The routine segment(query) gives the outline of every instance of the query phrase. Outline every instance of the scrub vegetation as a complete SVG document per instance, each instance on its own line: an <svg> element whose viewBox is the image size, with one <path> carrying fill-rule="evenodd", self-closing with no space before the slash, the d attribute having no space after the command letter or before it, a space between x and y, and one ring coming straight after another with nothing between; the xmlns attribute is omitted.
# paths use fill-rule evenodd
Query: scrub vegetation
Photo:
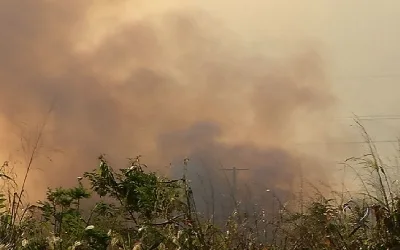
<svg viewBox="0 0 400 250"><path fill-rule="evenodd" d="M25 182L19 187L9 163L5 162L1 169L1 181L4 185L0 197L0 249L130 249L205 249L231 250L262 249L347 249L396 249L400 244L400 197L398 181L391 173L392 169L381 160L373 144L369 142L370 152L362 157L349 159L345 162L345 167L352 170L357 177L361 187L358 193L340 192L333 191L327 195L317 191L315 196L301 200L301 209L290 209L278 200L279 210L272 216L267 216L268 208L263 208L246 211L238 204L224 223L215 223L212 217L208 218L197 210L189 180L185 177L189 159L184 160L184 168L181 179L170 179L149 171L147 167L140 161L140 157L130 159L128 167L119 168L111 165L104 156L99 156L99 166L77 178L76 187L48 189L45 199L33 204L26 204L23 199ZM32 161L27 166L26 177L28 176ZM366 141L370 142L368 135L364 130Z"/></svg>

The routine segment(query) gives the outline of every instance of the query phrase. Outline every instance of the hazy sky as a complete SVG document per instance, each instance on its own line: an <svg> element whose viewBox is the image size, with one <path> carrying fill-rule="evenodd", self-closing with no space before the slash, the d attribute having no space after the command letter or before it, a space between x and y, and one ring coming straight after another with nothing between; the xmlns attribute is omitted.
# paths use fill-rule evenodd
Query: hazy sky
<svg viewBox="0 0 400 250"><path fill-rule="evenodd" d="M273 48L277 48L281 44L294 44L304 41L315 43L326 63L326 72L331 78L333 92L338 100L339 116L344 117L351 116L353 112L358 115L400 115L400 100L398 96L400 89L400 30L398 26L400 22L400 1L392 0L373 1L357 0L305 0L301 1L279 0L254 0L244 1L236 0L228 1L192 0L203 7L239 34L267 53ZM400 120L376 120L363 122L376 140L396 139ZM385 145L385 149L394 147L392 145ZM350 123L345 121L337 125Z"/></svg>
<svg viewBox="0 0 400 250"><path fill-rule="evenodd" d="M320 45L322 55L328 64L327 73L335 77L332 80L336 91L343 104L343 113L354 112L361 115L380 114L400 114L397 104L397 91L400 87L396 87L396 83L400 78L400 30L398 26L400 19L400 2L395 0L372 1L354 0L306 0L300 1L278 0L222 1L198 0L197 3L225 22L227 26L256 43L268 50L268 42L285 43L295 43L299 40L309 40ZM374 76L385 76L384 80Z"/></svg>
<svg viewBox="0 0 400 250"><path fill-rule="evenodd" d="M349 122L333 122L319 120L351 116L352 112L361 115L400 114L397 95L399 88L400 53L397 47L400 42L400 1L324 0L229 0L159 0L151 1L125 0L113 1L103 0L58 2L42 0L23 4L10 0L0 2L0 24L6 38L0 41L1 63L0 73L2 125L3 132L1 148L10 148L8 142L15 141L16 121L32 117L39 121L39 113L48 108L49 100L58 94L59 107L54 112L49 139L50 146L61 147L76 157L63 162L65 166L46 171L46 175L59 178L46 178L60 184L67 173L73 175L83 169L74 162L97 155L101 149L123 157L135 151L156 152L160 158L169 156L182 157L175 152L198 155L202 153L211 156L219 152L229 163L232 154L241 155L243 164L257 164L266 176L276 171L277 176L268 177L282 183L297 176L297 167L293 151L288 145L298 137L302 140L327 139L326 130L332 126L336 132L342 131L341 141L360 140L347 134ZM377 140L394 139L400 120L380 121L366 121L366 126ZM278 161L263 165L271 156L276 156ZM330 92L337 100L332 108ZM315 170L321 167L317 164L310 164ZM348 152L353 153L354 145L350 145ZM314 161L305 157L305 164ZM40 173L36 180L44 180ZM282 166L287 166L287 171L282 171ZM26 6L27 13L20 12ZM202 22L197 25L189 22Z"/></svg>
<svg viewBox="0 0 400 250"><path fill-rule="evenodd" d="M189 7L200 8L234 34L236 38L241 40L241 45L265 54L270 57L274 55L290 55L292 49L295 54L299 47L311 47L317 50L324 63L324 71L330 84L331 90L336 99L335 108L337 118L350 117L354 114L362 116L367 115L400 115L400 100L398 96L400 89L400 28L400 0L303 0L299 1L293 0L198 0L180 1L165 1L159 5L147 4L148 10L156 12L166 9L183 9ZM395 140L399 135L400 119L376 120L362 121L374 140ZM337 135L341 134L337 140L344 142L362 141L357 128L351 127L352 119L339 119L331 122ZM334 158L340 161L344 158L354 156L355 152L362 154L358 149L362 149L366 145L358 144L339 144L328 148L342 153ZM392 157L395 152L396 143L378 143L378 148L384 157ZM300 147L315 154L321 148L318 144ZM130 6L125 13L130 17L135 16L135 6ZM302 140L307 141L312 141L306 134Z"/></svg>
<svg viewBox="0 0 400 250"><path fill-rule="evenodd" d="M286 49L297 44L306 42L317 46L327 66L325 70L327 75L331 76L332 88L338 100L337 106L340 110L340 117L352 116L352 112L358 115L385 115L400 114L400 110L398 97L400 74L400 30L398 26L400 22L400 2L396 0L369 1L361 0L304 0L300 1L288 0L250 0L246 1L236 0L227 1L223 0L191 0L182 2L176 1L168 1L170 8L184 8L184 6L195 6L205 10L213 17L219 20L227 27L247 42L247 46L253 46L268 54L277 49ZM383 140L397 135L396 127L400 122L393 120L389 121L372 121L365 124L375 134L380 130L378 137ZM153 5L148 9L155 9ZM157 9L166 8L162 6Z"/></svg>
<svg viewBox="0 0 400 250"><path fill-rule="evenodd" d="M400 22L400 1L394 0L371 1L359 0L304 0L300 1L290 0L191 0L189 1L165 1L157 6L149 4L148 9L155 12L159 10L192 7L202 9L242 40L242 45L252 48L269 56L276 54L290 54L291 47L295 51L298 46L309 46L317 49L324 62L324 70L330 84L332 92L337 100L335 105L337 118L350 117L354 114L359 115L400 115L400 102L398 95L400 88L400 30L398 26ZM375 140L395 140L399 135L400 120L372 120L363 122L368 131ZM339 136L339 141L362 141L358 129L349 126L353 123L351 119L341 119L333 122L336 133L352 134L348 137ZM359 144L338 144L335 149L339 147L343 157L351 156L365 145ZM395 151L396 143L379 143L378 147L384 156L392 156ZM134 13L135 7L131 6L126 13L132 17L130 10ZM314 153L317 146L304 147Z"/></svg>

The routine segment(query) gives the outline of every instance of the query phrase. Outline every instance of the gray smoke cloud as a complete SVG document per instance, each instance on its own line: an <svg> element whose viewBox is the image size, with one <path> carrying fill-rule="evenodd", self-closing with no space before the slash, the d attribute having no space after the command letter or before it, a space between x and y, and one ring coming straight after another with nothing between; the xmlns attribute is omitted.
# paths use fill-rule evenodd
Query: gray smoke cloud
<svg viewBox="0 0 400 250"><path fill-rule="evenodd" d="M225 181L219 167L247 167L252 170L240 173L239 182L263 185L286 191L292 190L300 166L322 179L325 170L318 162L296 153L292 145L300 133L322 139L326 137L326 125L322 118L330 117L333 100L325 77L323 60L313 47L299 46L296 52L277 58L245 46L234 35L205 13L191 10L171 11L121 23L87 49L78 49L90 18L89 12L98 5L106 5L101 1L16 1L6 0L0 2L0 28L2 35L0 42L0 110L2 137L1 155L5 160L10 153L16 158L22 157L20 138L33 138L37 133L36 127L48 116L39 155L34 166L35 170L29 180L30 196L40 196L47 186L67 185L75 182L76 176L96 166L96 157L104 152L116 163L140 154L152 169L177 174L181 171L180 164L185 157L192 159L190 171L206 178L212 177L216 183ZM196 188L201 191L201 183L194 181ZM165 168L171 161L172 169ZM23 164L18 171L23 172Z"/></svg>

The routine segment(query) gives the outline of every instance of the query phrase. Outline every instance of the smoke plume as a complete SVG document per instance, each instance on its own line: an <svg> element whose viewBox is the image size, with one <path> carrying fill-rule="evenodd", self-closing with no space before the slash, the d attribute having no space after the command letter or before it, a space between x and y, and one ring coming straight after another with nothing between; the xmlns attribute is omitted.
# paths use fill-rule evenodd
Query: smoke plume
<svg viewBox="0 0 400 250"><path fill-rule="evenodd" d="M222 167L229 168L234 166L251 169L238 174L239 182L281 190L291 190L301 168L320 177L326 169L322 168L317 160L298 154L295 145L297 139L306 137L323 139L326 135L327 127L322 118L329 116L333 98L329 92L329 85L324 76L324 62L317 49L303 44L293 52L276 57L276 51L262 53L243 44L238 37L206 13L194 10L172 10L145 15L138 2L135 17L128 20L118 19L119 8L112 9L108 1L25 1L5 0L0 2L0 29L2 33L0 41L0 117L2 133L1 155L6 161L9 157L22 160L33 146L40 127L44 123L45 127L32 174L29 178L30 197L43 191L47 186L66 185L73 183L78 175L96 166L96 157L103 152L116 162L139 155L155 170L180 174L182 160L186 157L190 158L189 171L218 179L223 178ZM109 21L116 24L103 27L104 23L96 24L95 14L106 12L110 6ZM23 172L25 163L17 170ZM165 167L172 163L172 169Z"/></svg>

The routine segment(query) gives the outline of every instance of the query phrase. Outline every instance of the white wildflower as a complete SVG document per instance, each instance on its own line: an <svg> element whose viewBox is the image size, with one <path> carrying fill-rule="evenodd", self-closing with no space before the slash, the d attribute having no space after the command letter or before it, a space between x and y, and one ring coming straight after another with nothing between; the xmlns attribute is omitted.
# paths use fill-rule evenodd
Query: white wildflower
<svg viewBox="0 0 400 250"><path fill-rule="evenodd" d="M26 239L23 239L22 242L22 247L26 247L29 243L30 242Z"/></svg>
<svg viewBox="0 0 400 250"><path fill-rule="evenodd" d="M76 248L77 247L83 244L79 241L76 241L72 247L71 246L71 250L75 250Z"/></svg>
<svg viewBox="0 0 400 250"><path fill-rule="evenodd" d="M85 230L93 230L94 229L94 225L90 225L86 227Z"/></svg>
<svg viewBox="0 0 400 250"><path fill-rule="evenodd" d="M139 242L135 244L132 250L142 250L142 246L140 242Z"/></svg>

